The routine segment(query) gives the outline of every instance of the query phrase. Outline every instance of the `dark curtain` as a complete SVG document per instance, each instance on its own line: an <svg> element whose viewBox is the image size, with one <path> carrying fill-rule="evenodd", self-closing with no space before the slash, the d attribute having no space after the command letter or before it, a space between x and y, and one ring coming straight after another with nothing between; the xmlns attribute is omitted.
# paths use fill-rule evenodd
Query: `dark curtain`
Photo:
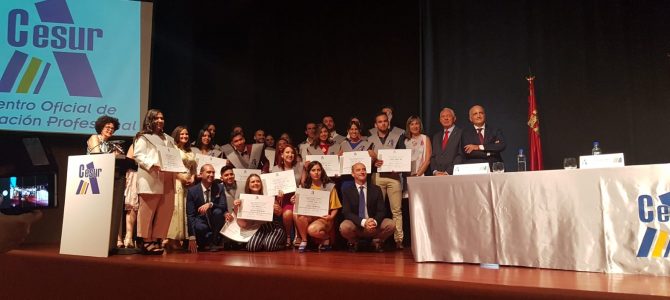
<svg viewBox="0 0 670 300"><path fill-rule="evenodd" d="M256 129L262 128L276 137L283 132L289 132L297 144L304 139L304 128L307 121L320 122L323 114L333 114L338 132L343 135L349 117L358 116L367 128L371 127L374 114L386 103L396 107L395 125L403 127L408 115L419 113L419 3L415 1L265 1L231 0L213 1L155 0L151 95L152 106L162 108L166 114L167 129L182 123L190 126L192 138L204 123L211 121L218 125L216 142L227 142L232 124L242 124L248 140Z"/></svg>
<svg viewBox="0 0 670 300"><path fill-rule="evenodd" d="M591 0L547 1L473 1L424 0L421 4L422 110L428 129L439 130L438 113L443 106L456 110L459 126L469 126L468 108L477 102L486 108L488 123L503 128L508 146L504 156L508 168L512 167L518 147L527 149L527 108L528 84L524 78L531 69L536 78L536 91L545 164L546 168L561 168L564 157L589 154L593 140L599 141L605 153L624 152L627 165L667 162L670 143L663 133L669 128L667 115L670 107L670 1L597 1Z"/></svg>

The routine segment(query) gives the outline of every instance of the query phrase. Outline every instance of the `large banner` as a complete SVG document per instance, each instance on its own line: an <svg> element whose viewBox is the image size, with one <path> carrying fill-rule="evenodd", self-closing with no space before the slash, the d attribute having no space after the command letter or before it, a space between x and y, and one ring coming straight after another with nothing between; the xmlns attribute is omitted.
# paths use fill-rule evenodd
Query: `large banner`
<svg viewBox="0 0 670 300"><path fill-rule="evenodd" d="M118 118L121 124L115 135L129 136L135 134L140 128L140 48L141 1L93 0L2 0L0 5L0 64L0 130L14 130L90 134L95 132L93 123L101 115L109 115Z"/></svg>

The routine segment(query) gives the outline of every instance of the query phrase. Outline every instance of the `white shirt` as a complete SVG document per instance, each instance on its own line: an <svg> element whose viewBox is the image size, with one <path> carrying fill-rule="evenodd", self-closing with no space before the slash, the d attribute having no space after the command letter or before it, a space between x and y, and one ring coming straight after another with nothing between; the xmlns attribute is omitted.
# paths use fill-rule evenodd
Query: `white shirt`
<svg viewBox="0 0 670 300"><path fill-rule="evenodd" d="M366 220L370 218L369 215L367 207L367 188L366 184L360 185L357 183L355 183L357 192L357 194L360 194L360 188L363 187L363 191L365 199L365 217L361 222L361 226L364 227L365 227ZM377 223L376 220L373 219L374 222Z"/></svg>

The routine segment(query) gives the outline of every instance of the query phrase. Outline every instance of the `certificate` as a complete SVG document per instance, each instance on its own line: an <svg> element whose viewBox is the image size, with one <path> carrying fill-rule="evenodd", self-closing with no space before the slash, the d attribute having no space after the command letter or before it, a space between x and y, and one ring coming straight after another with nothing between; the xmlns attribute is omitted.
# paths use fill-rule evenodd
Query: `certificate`
<svg viewBox="0 0 670 300"><path fill-rule="evenodd" d="M231 221L226 223L221 230L220 233L225 236L235 241L240 242L248 242L251 238L257 231L261 226L253 226L249 228L242 229L237 222L237 218L235 218Z"/></svg>
<svg viewBox="0 0 670 300"><path fill-rule="evenodd" d="M268 221L272 221L273 217L274 206L275 200L274 196L270 196L250 194L240 194L240 198L241 202L237 213L237 217L241 219L251 220Z"/></svg>
<svg viewBox="0 0 670 300"><path fill-rule="evenodd" d="M294 207L294 213L300 215L322 217L328 214L329 208L330 196L331 192L319 190L298 188L296 191L296 201Z"/></svg>
<svg viewBox="0 0 670 300"><path fill-rule="evenodd" d="M305 161L319 161L323 167L324 170L329 177L338 176L340 175L340 165L339 156L335 155L307 155Z"/></svg>
<svg viewBox="0 0 670 300"><path fill-rule="evenodd" d="M221 173L220 175L221 168L227 164L227 160L207 155L196 153L195 155L195 159L197 163L197 172L200 173L200 170L203 165L208 164L212 165L213 166L216 173L214 178L220 178Z"/></svg>
<svg viewBox="0 0 670 300"><path fill-rule="evenodd" d="M180 151L176 148L159 145L154 145L158 151L160 160L161 171L168 172L174 172L179 173L188 171L184 165L181 156Z"/></svg>
<svg viewBox="0 0 670 300"><path fill-rule="evenodd" d="M246 183L247 178L252 174L256 174L260 175L261 171L262 170L254 169L248 169L234 168L233 170L235 177L235 181L238 182L238 186L242 187L242 189L243 189Z"/></svg>
<svg viewBox="0 0 670 300"><path fill-rule="evenodd" d="M360 162L364 164L366 168L367 174L371 173L372 168L371 159L367 151L353 151L351 152L344 152L341 158L341 170L340 174L350 174L352 173L351 169L352 165Z"/></svg>
<svg viewBox="0 0 670 300"><path fill-rule="evenodd" d="M383 161L383 165L376 170L379 172L411 172L411 149L378 149L377 159Z"/></svg>
<svg viewBox="0 0 670 300"><path fill-rule="evenodd" d="M263 182L263 186L264 194L273 196L278 195L278 191L281 191L286 194L287 193L295 192L297 187L296 183L295 174L293 170L288 170L286 171L278 172L262 174L260 176Z"/></svg>

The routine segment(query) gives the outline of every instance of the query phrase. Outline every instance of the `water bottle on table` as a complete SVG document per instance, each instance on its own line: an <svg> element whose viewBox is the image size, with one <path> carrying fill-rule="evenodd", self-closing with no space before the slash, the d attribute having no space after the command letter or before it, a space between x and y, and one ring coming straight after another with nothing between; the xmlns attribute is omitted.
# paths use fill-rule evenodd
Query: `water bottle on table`
<svg viewBox="0 0 670 300"><path fill-rule="evenodd" d="M600 155L602 152L601 148L599 146L599 142L597 141L595 141L593 142L592 155Z"/></svg>
<svg viewBox="0 0 670 300"><path fill-rule="evenodd" d="M517 171L526 171L526 157L523 152L523 148L519 149L517 157Z"/></svg>

